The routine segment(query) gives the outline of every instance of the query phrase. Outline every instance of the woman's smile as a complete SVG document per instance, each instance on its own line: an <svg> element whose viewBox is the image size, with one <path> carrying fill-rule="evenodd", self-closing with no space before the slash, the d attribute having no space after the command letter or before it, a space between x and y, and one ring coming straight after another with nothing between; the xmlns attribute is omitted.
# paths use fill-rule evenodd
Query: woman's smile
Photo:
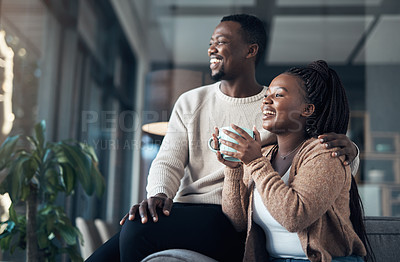
<svg viewBox="0 0 400 262"><path fill-rule="evenodd" d="M275 111L272 110L266 107L264 107L262 111L263 117L262 115L262 120L265 121L275 117L276 115Z"/></svg>

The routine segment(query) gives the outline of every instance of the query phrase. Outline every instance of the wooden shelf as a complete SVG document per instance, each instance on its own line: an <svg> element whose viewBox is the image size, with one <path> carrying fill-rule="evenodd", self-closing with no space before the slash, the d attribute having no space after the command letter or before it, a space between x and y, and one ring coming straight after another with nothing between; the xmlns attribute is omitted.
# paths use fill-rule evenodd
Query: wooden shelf
<svg viewBox="0 0 400 262"><path fill-rule="evenodd" d="M362 175L360 176L363 180L359 179L358 183L371 189L375 192L379 206L374 206L374 210L384 216L388 216L399 215L400 195L400 132L393 132L371 131L371 126L368 113L361 111L356 111L351 113L351 117L363 125L358 125L356 129L351 131L364 139L364 144L363 151L360 152L361 168ZM360 129L364 129L361 133L360 134ZM380 171L383 175L379 176Z"/></svg>

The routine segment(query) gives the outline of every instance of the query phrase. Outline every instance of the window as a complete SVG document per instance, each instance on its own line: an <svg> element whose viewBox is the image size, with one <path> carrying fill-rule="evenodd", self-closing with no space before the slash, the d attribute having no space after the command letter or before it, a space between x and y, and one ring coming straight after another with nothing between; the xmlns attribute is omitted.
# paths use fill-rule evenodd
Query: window
<svg viewBox="0 0 400 262"><path fill-rule="evenodd" d="M149 26L151 71L148 76L145 104L151 107L154 112L170 111L175 97L183 92L182 85L173 86L175 82L180 83L183 74L175 76L171 72L162 84L158 81L165 70L172 72L183 69L198 72L200 81L193 86L186 84L187 88L209 83L207 50L210 37L215 27L223 16L234 13L246 13L255 14L265 22L268 38L266 56L257 69L257 81L268 86L271 79L291 66L304 65L316 59L326 60L339 74L345 86L351 108L351 120L348 136L359 146L361 163L357 177L367 215L390 216L400 216L400 123L398 119L400 91L398 84L400 80L400 35L398 31L400 24L400 2L395 0L319 0L315 1L301 0L255 1L251 0L231 1L199 1L152 1ZM168 101L161 96L153 96L154 92L164 94L173 101ZM143 176L147 175L148 167L143 170ZM161 115L156 121L166 121Z"/></svg>

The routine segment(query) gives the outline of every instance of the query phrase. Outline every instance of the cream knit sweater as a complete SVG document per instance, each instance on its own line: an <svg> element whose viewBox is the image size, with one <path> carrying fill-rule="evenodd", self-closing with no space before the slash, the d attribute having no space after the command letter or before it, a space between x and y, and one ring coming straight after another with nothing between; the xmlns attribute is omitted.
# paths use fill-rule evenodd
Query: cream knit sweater
<svg viewBox="0 0 400 262"><path fill-rule="evenodd" d="M222 188L224 176L224 165L217 161L216 154L208 148L208 141L214 131L214 127L221 127L228 126L233 123L239 126L251 129L255 125L260 132L264 144L271 143L276 139L269 132L262 129L261 111L260 107L266 91L266 87L257 95L245 98L233 98L222 93L219 88L220 81L211 85L200 87L189 91L180 96L175 105L169 123L167 133L163 140L161 147L156 158L153 162L149 172L147 190L149 197L159 193L164 193L176 202L221 204Z"/></svg>

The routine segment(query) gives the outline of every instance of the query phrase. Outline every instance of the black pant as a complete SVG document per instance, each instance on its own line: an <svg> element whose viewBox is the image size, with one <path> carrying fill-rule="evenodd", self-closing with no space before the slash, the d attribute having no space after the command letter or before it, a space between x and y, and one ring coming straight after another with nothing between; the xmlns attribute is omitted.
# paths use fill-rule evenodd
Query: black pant
<svg viewBox="0 0 400 262"><path fill-rule="evenodd" d="M230 222L223 213L220 205L174 203L169 218L159 212L159 220L156 224L150 220L145 224L141 224L138 213L134 221L127 220L122 227L121 231L104 244L91 255L86 261L90 262L95 261L139 261L151 254L163 250L177 248L193 250L213 258L219 261L241 261L244 249L245 233L237 233Z"/></svg>

